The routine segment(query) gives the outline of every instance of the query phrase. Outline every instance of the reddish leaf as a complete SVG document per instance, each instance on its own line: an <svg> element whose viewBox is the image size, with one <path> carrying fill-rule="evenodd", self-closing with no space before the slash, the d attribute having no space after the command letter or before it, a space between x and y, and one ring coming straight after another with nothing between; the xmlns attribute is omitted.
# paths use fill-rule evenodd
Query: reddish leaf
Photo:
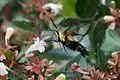
<svg viewBox="0 0 120 80"><path fill-rule="evenodd" d="M1 54L0 57L0 61L2 61L7 58L6 57L4 54Z"/></svg>
<svg viewBox="0 0 120 80"><path fill-rule="evenodd" d="M37 66L33 66L32 69L32 71L39 75L40 73L40 67L36 65Z"/></svg>
<svg viewBox="0 0 120 80"><path fill-rule="evenodd" d="M4 53L5 49L4 48L0 48L0 54Z"/></svg>
<svg viewBox="0 0 120 80"><path fill-rule="evenodd" d="M36 56L32 58L32 63L37 64L37 65L40 64L40 61L38 57Z"/></svg>
<svg viewBox="0 0 120 80"><path fill-rule="evenodd" d="M0 80L7 80L7 75L3 76L0 76Z"/></svg>
<svg viewBox="0 0 120 80"><path fill-rule="evenodd" d="M40 8L40 5L39 0L33 0L33 4L34 4L37 11L40 12L42 8Z"/></svg>
<svg viewBox="0 0 120 80"><path fill-rule="evenodd" d="M6 57L4 54L3 54L5 50L4 48L0 48L0 59L1 61L7 58Z"/></svg>

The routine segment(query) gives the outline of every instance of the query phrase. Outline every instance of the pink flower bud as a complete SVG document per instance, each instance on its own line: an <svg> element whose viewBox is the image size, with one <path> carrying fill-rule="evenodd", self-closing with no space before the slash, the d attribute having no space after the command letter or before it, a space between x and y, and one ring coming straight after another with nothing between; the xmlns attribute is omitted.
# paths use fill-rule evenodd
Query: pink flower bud
<svg viewBox="0 0 120 80"><path fill-rule="evenodd" d="M7 28L7 31L5 35L5 39L6 47L8 45L8 41L12 35L14 31L15 30L11 27Z"/></svg>
<svg viewBox="0 0 120 80"><path fill-rule="evenodd" d="M115 18L112 16L104 16L104 20L106 24L107 23L115 21Z"/></svg>
<svg viewBox="0 0 120 80"><path fill-rule="evenodd" d="M116 56L117 58L118 56L119 51L116 51L112 53L111 55L115 60Z"/></svg>
<svg viewBox="0 0 120 80"><path fill-rule="evenodd" d="M116 4L115 1L111 1L110 4L111 7L115 9L116 8Z"/></svg>

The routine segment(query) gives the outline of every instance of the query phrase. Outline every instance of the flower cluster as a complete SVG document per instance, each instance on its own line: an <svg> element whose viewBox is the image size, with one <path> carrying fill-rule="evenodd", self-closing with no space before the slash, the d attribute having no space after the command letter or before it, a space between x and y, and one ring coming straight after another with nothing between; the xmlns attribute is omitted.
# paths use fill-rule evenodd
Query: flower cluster
<svg viewBox="0 0 120 80"><path fill-rule="evenodd" d="M115 1L111 1L109 9L110 9L110 11L111 15L108 15L104 16L104 19L105 23L112 24L113 25L112 28L113 30L115 27L119 27L120 25L120 10L116 8L116 4Z"/></svg>
<svg viewBox="0 0 120 80"><path fill-rule="evenodd" d="M46 59L39 60L39 58L36 56L32 58L32 61L31 64L27 65L27 66L25 66L25 69L30 71L31 73L36 73L39 76L40 79L37 80L44 80L44 77L46 77L46 76L51 76L54 71L55 64L52 61L49 61ZM31 77L33 76L33 75ZM41 79L42 78L42 79Z"/></svg>

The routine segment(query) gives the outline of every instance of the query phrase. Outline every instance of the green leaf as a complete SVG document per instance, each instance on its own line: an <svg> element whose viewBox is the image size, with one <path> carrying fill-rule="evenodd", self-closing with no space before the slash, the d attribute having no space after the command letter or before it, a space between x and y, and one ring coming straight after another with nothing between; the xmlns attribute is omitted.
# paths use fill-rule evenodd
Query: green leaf
<svg viewBox="0 0 120 80"><path fill-rule="evenodd" d="M85 18L92 17L94 15L95 15L99 2L98 0L77 0L76 7L76 12L79 17Z"/></svg>
<svg viewBox="0 0 120 80"><path fill-rule="evenodd" d="M35 32L36 28L35 29L35 24L32 23L32 22L27 19L25 19L23 15L18 13L18 14L14 16L14 18L12 22L13 25L23 30L30 31L31 32Z"/></svg>
<svg viewBox="0 0 120 80"><path fill-rule="evenodd" d="M13 0L0 0L0 12L4 6L11 1Z"/></svg>
<svg viewBox="0 0 120 80"><path fill-rule="evenodd" d="M20 68L16 68L15 71L20 73L19 74L18 76L18 74L14 74L11 72L8 73L9 80L27 80L27 78L25 74L23 74L24 70L25 69Z"/></svg>
<svg viewBox="0 0 120 80"><path fill-rule="evenodd" d="M101 22L98 22L96 26L94 25L90 27L93 27L91 32L90 33L90 40L94 51L96 51L98 42L100 46L101 45L102 45L103 42L105 37L106 26Z"/></svg>
<svg viewBox="0 0 120 80"><path fill-rule="evenodd" d="M80 61L81 54L78 54L78 55L74 57L69 61L68 62L65 66L64 69L64 71L69 71L67 70L71 69L71 65L74 63L79 63Z"/></svg>
<svg viewBox="0 0 120 80"><path fill-rule="evenodd" d="M101 47L101 51L102 50L106 52L112 52L118 50L120 50L120 37L116 32L115 30L107 30L106 33L106 38L104 42Z"/></svg>
<svg viewBox="0 0 120 80"><path fill-rule="evenodd" d="M19 80L19 78L12 73L10 71L8 74L9 80Z"/></svg>
<svg viewBox="0 0 120 80"><path fill-rule="evenodd" d="M31 22L30 22L23 20L21 21L14 21L13 24L14 25L19 28L23 30L30 31L31 32L35 32L36 28L35 30L35 25Z"/></svg>
<svg viewBox="0 0 120 80"><path fill-rule="evenodd" d="M63 15L68 16L76 16L75 9L75 5L77 0L63 0Z"/></svg>
<svg viewBox="0 0 120 80"><path fill-rule="evenodd" d="M110 10L109 7L101 4L99 5L97 10L98 10L100 18L102 16L109 15L110 14Z"/></svg>
<svg viewBox="0 0 120 80"><path fill-rule="evenodd" d="M95 61L96 56L95 58L95 53L89 53L89 56L87 58L87 62L91 64L96 64L96 59Z"/></svg>
<svg viewBox="0 0 120 80"><path fill-rule="evenodd" d="M71 56L67 56L65 53L62 53L60 52L59 54L59 51L58 52L47 52L41 55L38 55L40 58L46 58L50 60L57 61L57 60L67 60L71 58ZM61 53L61 54L60 54Z"/></svg>
<svg viewBox="0 0 120 80"><path fill-rule="evenodd" d="M120 10L120 0L115 0L117 8L119 8Z"/></svg>
<svg viewBox="0 0 120 80"><path fill-rule="evenodd" d="M105 36L106 26L100 21L101 22L97 22L96 25L94 25L92 30L90 34L90 39L92 44L93 50L93 52L97 53L95 55L95 57L96 67L101 70L107 71L106 66L106 62L107 58L104 53L104 52L101 51L100 48L105 38Z"/></svg>
<svg viewBox="0 0 120 80"><path fill-rule="evenodd" d="M98 42L97 46L96 55L96 66L97 68L106 72L108 71L106 61L107 63L107 58L104 53L104 52L100 50L100 46Z"/></svg>

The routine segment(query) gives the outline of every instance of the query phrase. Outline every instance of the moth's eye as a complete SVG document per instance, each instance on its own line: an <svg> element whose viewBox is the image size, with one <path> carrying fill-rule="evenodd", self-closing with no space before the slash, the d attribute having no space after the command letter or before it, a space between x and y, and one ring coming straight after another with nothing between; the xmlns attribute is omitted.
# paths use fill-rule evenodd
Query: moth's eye
<svg viewBox="0 0 120 80"><path fill-rule="evenodd" d="M51 12L52 10L49 6L46 10L46 11Z"/></svg>

